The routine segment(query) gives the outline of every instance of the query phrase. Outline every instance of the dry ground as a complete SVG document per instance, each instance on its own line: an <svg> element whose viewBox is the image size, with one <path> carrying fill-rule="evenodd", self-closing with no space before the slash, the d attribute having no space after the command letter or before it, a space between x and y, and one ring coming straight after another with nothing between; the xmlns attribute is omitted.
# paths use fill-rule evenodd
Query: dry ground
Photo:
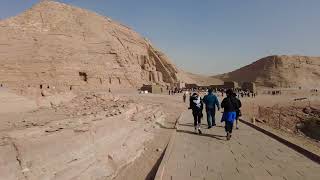
<svg viewBox="0 0 320 180"><path fill-rule="evenodd" d="M95 92L60 94L49 97L34 99L29 99L15 94L6 89L0 89L0 173L7 180L23 178L28 178L33 180L52 179L104 179L129 180L153 179L160 161L177 119L182 112L187 110L187 104L182 102L182 93L174 96L149 94L139 94L134 90L124 90L111 93L101 92ZM242 98L243 108L243 114L249 119L254 116L258 117L258 107L269 107L280 106L285 109L302 103L293 99L306 97L308 101L303 100L303 104L310 104L315 107L319 107L319 95L296 92L292 94L286 93L280 96L260 95L255 98ZM274 131L312 149L319 149L319 143L303 135L287 132L285 128L278 130L272 128L266 123L262 123L261 126L266 126L270 131Z"/></svg>
<svg viewBox="0 0 320 180"><path fill-rule="evenodd" d="M258 125L281 136L290 141L300 145L310 150L311 151L320 155L320 145L319 140L312 137L308 134L306 134L302 128L303 124L305 124L310 117L315 117L319 116L320 104L320 94L307 92L309 91L289 90L291 91L285 91L280 95L270 95L262 94L254 98L242 98L241 100L243 105L242 110L244 116L247 120L251 120L255 116ZM317 127L317 131L319 131L319 127Z"/></svg>
<svg viewBox="0 0 320 180"><path fill-rule="evenodd" d="M60 94L55 97L49 97L33 100L15 94L6 89L1 89L0 98L0 106L7 109L0 112L0 174L7 180L25 178L34 180L51 179L128 179L152 179L156 169L156 165L169 139L174 124L180 113L186 109L186 105L182 103L182 98L178 96L143 94L139 95L136 91L130 90L116 93L96 92L79 93L64 95ZM58 102L49 100L62 98L64 99Z"/></svg>

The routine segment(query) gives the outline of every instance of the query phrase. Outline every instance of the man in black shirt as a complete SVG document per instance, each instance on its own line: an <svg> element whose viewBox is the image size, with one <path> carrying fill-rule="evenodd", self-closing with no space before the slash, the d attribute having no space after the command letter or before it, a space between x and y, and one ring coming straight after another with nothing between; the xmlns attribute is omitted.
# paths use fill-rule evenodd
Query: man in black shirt
<svg viewBox="0 0 320 180"><path fill-rule="evenodd" d="M227 140L230 140L232 132L233 126L233 124L236 119L236 112L238 108L239 110L240 105L239 105L237 100L234 96L232 89L228 89L226 92L227 97L223 99L222 103L221 104L221 108L224 108L224 112L223 114L222 121L225 121L225 130L227 134Z"/></svg>

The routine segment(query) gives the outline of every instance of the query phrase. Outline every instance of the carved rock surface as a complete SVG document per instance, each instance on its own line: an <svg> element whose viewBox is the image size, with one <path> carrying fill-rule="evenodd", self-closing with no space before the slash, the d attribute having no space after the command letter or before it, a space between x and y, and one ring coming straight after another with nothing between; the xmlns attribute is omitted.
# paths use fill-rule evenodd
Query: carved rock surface
<svg viewBox="0 0 320 180"><path fill-rule="evenodd" d="M52 1L43 1L23 13L15 17L0 21L0 83L11 88L24 92L32 92L40 95L42 89L49 89L52 91L58 91L98 89L129 87L139 87L143 84L154 83L164 84L176 82L178 70L168 59L165 55L154 48L150 42L128 27L110 19L89 11L61 3Z"/></svg>

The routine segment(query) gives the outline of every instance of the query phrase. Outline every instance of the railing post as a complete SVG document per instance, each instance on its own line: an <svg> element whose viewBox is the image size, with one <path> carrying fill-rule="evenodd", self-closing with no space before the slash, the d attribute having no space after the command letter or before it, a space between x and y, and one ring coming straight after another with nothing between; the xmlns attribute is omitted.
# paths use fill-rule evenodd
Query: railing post
<svg viewBox="0 0 320 180"><path fill-rule="evenodd" d="M279 129L281 129L281 107L279 107Z"/></svg>

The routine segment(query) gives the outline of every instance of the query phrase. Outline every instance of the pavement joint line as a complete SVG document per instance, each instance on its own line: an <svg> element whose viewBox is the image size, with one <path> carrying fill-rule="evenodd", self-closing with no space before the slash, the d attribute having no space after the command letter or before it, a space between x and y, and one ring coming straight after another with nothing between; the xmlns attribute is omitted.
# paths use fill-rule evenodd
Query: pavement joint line
<svg viewBox="0 0 320 180"><path fill-rule="evenodd" d="M163 174L165 170L167 162L169 161L172 149L173 149L174 144L177 131L177 125L178 125L180 120L182 119L183 115L186 112L182 112L179 117L175 123L174 130L167 145L165 149L165 153L163 158L159 166L155 177L154 180L162 180L163 178ZM173 178L171 175L171 179Z"/></svg>
<svg viewBox="0 0 320 180"><path fill-rule="evenodd" d="M258 131L259 131L268 136L274 139L290 148L303 155L309 159L319 164L320 164L320 156L302 147L287 140L270 131L267 130L254 124L249 122L242 119L239 119L239 121L248 126L253 128Z"/></svg>
<svg viewBox="0 0 320 180"><path fill-rule="evenodd" d="M269 170L265 169L270 176L273 176L271 172Z"/></svg>

